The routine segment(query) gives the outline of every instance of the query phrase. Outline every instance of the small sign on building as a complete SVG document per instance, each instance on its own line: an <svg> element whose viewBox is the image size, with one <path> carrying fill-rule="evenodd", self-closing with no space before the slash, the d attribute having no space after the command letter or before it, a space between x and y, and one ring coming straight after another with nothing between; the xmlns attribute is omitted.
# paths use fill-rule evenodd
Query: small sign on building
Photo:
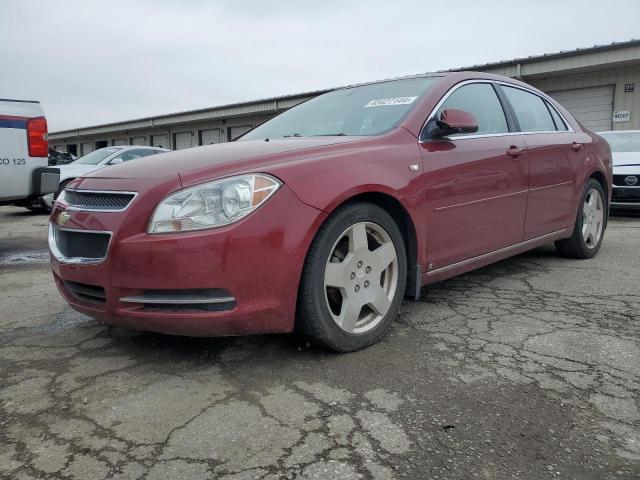
<svg viewBox="0 0 640 480"><path fill-rule="evenodd" d="M635 83L628 83L624 85L624 91L625 93L629 93L634 92Z"/></svg>
<svg viewBox="0 0 640 480"><path fill-rule="evenodd" d="M631 120L631 115L630 111L615 111L613 115L613 121L614 123L618 123L627 122Z"/></svg>

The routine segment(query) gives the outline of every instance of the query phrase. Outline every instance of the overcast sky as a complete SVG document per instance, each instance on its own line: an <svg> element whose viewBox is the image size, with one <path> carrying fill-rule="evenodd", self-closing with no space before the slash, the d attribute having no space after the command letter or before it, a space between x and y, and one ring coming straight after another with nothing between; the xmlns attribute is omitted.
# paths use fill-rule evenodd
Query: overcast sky
<svg viewBox="0 0 640 480"><path fill-rule="evenodd" d="M639 38L640 0L539 0L533 1L503 0L334 1L146 0L133 1L49 0L0 0L0 98L36 99L42 102L52 131L325 88L359 82L458 67Z"/></svg>

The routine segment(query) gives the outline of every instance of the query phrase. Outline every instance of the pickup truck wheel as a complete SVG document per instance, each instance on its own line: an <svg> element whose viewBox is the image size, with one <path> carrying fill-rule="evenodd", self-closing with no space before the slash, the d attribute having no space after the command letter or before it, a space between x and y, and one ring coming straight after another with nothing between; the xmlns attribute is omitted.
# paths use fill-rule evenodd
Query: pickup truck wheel
<svg viewBox="0 0 640 480"><path fill-rule="evenodd" d="M387 333L396 315L404 295L407 267L404 239L396 223L386 211L371 203L359 202L344 206L335 211L320 229L313 242L306 259L298 296L297 329L302 331L313 343L335 351L344 352L358 350L374 343Z"/></svg>
<svg viewBox="0 0 640 480"><path fill-rule="evenodd" d="M573 233L570 238L556 241L555 245L560 254L567 257L581 259L586 259L594 257L598 252L602 244L606 222L607 208L606 198L603 190L599 182L591 178L585 186Z"/></svg>

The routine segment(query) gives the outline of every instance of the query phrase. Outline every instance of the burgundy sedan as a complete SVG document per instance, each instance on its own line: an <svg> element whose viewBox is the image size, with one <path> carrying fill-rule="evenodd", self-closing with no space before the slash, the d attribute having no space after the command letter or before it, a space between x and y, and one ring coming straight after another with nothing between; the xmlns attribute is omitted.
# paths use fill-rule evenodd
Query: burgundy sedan
<svg viewBox="0 0 640 480"><path fill-rule="evenodd" d="M70 183L55 205L49 231L52 270L59 290L74 309L108 323L143 330L193 336L236 335L300 331L317 344L339 351L351 351L374 343L388 331L404 296L417 297L421 287L554 241L561 255L585 259L598 253L606 227L612 180L611 152L605 142L585 129L559 104L530 85L508 78L473 71L412 77L355 86L326 93L286 111L244 135L239 141L173 152L101 170Z"/></svg>

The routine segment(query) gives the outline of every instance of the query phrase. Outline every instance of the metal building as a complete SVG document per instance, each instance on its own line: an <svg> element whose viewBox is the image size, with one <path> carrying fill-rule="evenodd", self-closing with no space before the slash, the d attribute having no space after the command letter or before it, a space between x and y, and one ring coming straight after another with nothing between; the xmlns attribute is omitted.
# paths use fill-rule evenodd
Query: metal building
<svg viewBox="0 0 640 480"><path fill-rule="evenodd" d="M484 71L520 79L544 91L557 100L588 128L594 131L614 129L640 129L640 70L640 39L599 46L455 69ZM144 118L50 133L50 143L58 150L83 155L103 146L124 144L161 146L166 148L179 149L234 140L243 133L281 111L329 90L318 91Z"/></svg>

